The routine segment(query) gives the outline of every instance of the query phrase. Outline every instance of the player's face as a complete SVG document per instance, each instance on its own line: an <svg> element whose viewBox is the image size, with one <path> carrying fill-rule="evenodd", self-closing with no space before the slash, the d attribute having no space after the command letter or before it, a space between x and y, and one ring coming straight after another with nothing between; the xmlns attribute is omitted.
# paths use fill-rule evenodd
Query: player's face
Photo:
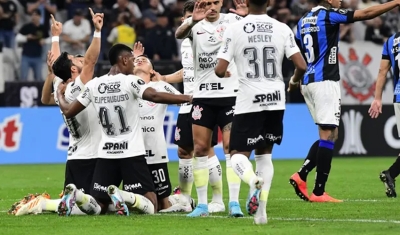
<svg viewBox="0 0 400 235"><path fill-rule="evenodd" d="M218 19L220 11L221 11L223 1L221 0L206 0L207 5L206 7L206 11L209 10L211 10L211 12L207 17L208 20L210 21L214 21Z"/></svg>
<svg viewBox="0 0 400 235"><path fill-rule="evenodd" d="M153 69L149 59L145 57L137 57L134 62L134 73L139 70L140 70L146 73L151 73Z"/></svg>
<svg viewBox="0 0 400 235"><path fill-rule="evenodd" d="M76 57L72 55L68 55L68 57L72 62L72 64L71 71L74 72L80 73L83 67L83 63L84 59L83 57Z"/></svg>
<svg viewBox="0 0 400 235"><path fill-rule="evenodd" d="M193 13L188 11L187 11L183 17L181 19L182 22L186 19L192 16Z"/></svg>
<svg viewBox="0 0 400 235"><path fill-rule="evenodd" d="M332 6L334 8L340 8L341 6L341 4L342 0L329 0L329 2Z"/></svg>

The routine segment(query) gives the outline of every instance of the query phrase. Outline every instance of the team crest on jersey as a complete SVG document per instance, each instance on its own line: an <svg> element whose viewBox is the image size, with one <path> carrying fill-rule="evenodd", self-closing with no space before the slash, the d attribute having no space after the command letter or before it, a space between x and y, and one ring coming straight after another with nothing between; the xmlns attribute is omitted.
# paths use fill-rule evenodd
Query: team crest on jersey
<svg viewBox="0 0 400 235"><path fill-rule="evenodd" d="M192 117L195 120L200 120L202 116L202 113L201 113L203 109L204 108L199 107L199 105L195 105L197 106L193 106Z"/></svg>
<svg viewBox="0 0 400 235"><path fill-rule="evenodd" d="M372 97L374 93L376 82L372 75L367 67L372 62L372 57L368 53L363 56L360 61L354 48L350 48L348 56L349 60L347 62L343 55L339 52L339 59L340 63L344 65L343 74L341 81L345 89L347 94L362 102Z"/></svg>
<svg viewBox="0 0 400 235"><path fill-rule="evenodd" d="M149 101L145 102L147 103L147 105L152 107L156 105L156 103Z"/></svg>
<svg viewBox="0 0 400 235"><path fill-rule="evenodd" d="M254 32L255 28L256 28L254 24L252 23L246 23L243 28L244 32L249 33L250 33Z"/></svg>
<svg viewBox="0 0 400 235"><path fill-rule="evenodd" d="M176 126L175 133L175 137L174 135L175 141L179 141L181 137L180 134L181 129L177 127Z"/></svg>

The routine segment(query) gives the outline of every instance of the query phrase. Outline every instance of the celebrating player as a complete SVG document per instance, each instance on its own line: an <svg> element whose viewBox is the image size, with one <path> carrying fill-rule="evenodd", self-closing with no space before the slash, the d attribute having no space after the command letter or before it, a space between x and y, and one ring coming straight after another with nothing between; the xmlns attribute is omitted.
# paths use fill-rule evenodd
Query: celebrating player
<svg viewBox="0 0 400 235"><path fill-rule="evenodd" d="M247 204L247 210L250 215L255 215L254 222L259 225L267 223L266 205L274 171L271 156L273 145L281 143L283 134L283 119L285 107L285 87L282 74L282 61L284 56L292 60L296 67L295 79L299 79L304 75L306 64L295 42L293 33L288 26L266 15L266 11L269 0L249 0L249 15L240 21L228 26L224 34L223 44L218 54L219 61L215 69L217 76L222 78L225 74L231 61L234 60L237 66L239 77L239 90L237 94L230 141L230 149L232 166L238 176L250 186L250 198ZM255 150L256 173L254 173L252 165L248 158L253 150Z"/></svg>
<svg viewBox="0 0 400 235"><path fill-rule="evenodd" d="M111 199L119 214L129 215L128 207L138 209L142 212L152 214L157 210L157 198L155 194L153 179L148 169L145 157L145 149L140 121L138 97L152 102L173 104L191 102L191 97L184 95L175 95L156 91L144 83L139 77L132 75L134 67L134 56L131 48L122 44L116 44L109 50L109 59L112 66L116 65L120 73L116 75L106 75L92 80L86 84L85 91L72 104L68 104L61 93L57 92L63 114L68 118L74 117L91 104L93 104L98 114L103 129L101 141L99 145L98 158L94 174L91 194L102 206L104 212ZM69 196L68 211L76 202L83 205L92 203L83 199L83 193L71 186L67 186ZM117 185L123 181L123 190L119 190Z"/></svg>
<svg viewBox="0 0 400 235"><path fill-rule="evenodd" d="M191 104L182 104L179 110L176 126L174 143L178 146L179 168L179 186L175 188L174 193L180 193L191 200L191 196L193 181L193 145L192 122L191 112L192 106ZM222 212L225 211L225 206L222 199L222 173L220 164L213 147L218 144L218 126L216 125L213 131L212 141L208 159L209 182L213 191L213 196L212 200L208 205L208 209L210 213ZM184 90L184 94L189 95L193 95L194 85L194 77L193 54L191 42L190 38L185 38L181 44L182 64L183 68L173 74L162 76L162 80L171 83L176 83L183 82ZM192 16L195 3L195 1L191 0L184 3L182 21Z"/></svg>
<svg viewBox="0 0 400 235"><path fill-rule="evenodd" d="M320 139L312 145L301 169L290 177L290 182L294 188L297 195L302 199L306 201L319 202L343 202L330 196L325 191L325 186L330 172L334 146L334 143L337 138L341 112L341 95L339 82L340 78L338 59L338 50L339 30L340 24L345 24L374 18L398 6L400 2L399 0L389 2L370 7L362 10L351 11L340 9L341 4L341 0L318 0L319 6L315 7L309 12L301 18L297 26L296 41L302 51L303 55L306 59L308 66L306 73L302 81L302 92L309 110L316 125L318 125ZM312 195L308 196L306 180L308 174L316 165L316 179L314 189ZM290 81L290 86L293 87L299 85L299 80L294 77Z"/></svg>
<svg viewBox="0 0 400 235"><path fill-rule="evenodd" d="M382 53L382 57L380 65L379 72L376 84L374 100L371 105L369 112L371 118L377 118L382 112L382 96L383 88L386 83L386 77L391 67L392 68L393 74L394 96L394 108L398 132L400 135L400 84L399 80L400 74L400 67L398 62L400 51L399 45L400 39L400 33L395 33L384 43ZM385 170L380 173L380 179L384 184L386 188L386 195L389 197L397 197L395 189L395 179L400 173L400 154L396 160L389 169Z"/></svg>
<svg viewBox="0 0 400 235"><path fill-rule="evenodd" d="M195 79L194 84L192 116L192 124L194 147L194 155L196 158L194 165L194 179L198 196L198 205L194 211L187 216L192 217L207 216L209 212L207 202L207 188L209 179L208 162L208 156L211 146L211 137L215 124L221 128L223 135L223 143L227 167L226 171L228 183L230 200L229 205L230 216L237 217L243 217L238 201L240 186L240 179L234 172L231 165L229 150L229 138L231 129L231 125L235 104L235 91L238 85L236 72L236 68L233 63L228 70L232 73L233 78L229 80L222 80L217 77L214 72L214 68L217 63L217 54L222 42L223 33L228 25L241 19L241 15L247 15L247 6L243 0L234 0L237 10L231 10L240 15L232 14L221 14L222 1L218 0L204 0L196 2L193 13L191 18L186 19L182 25L176 30L176 37L180 39L188 37L192 39L192 43Z"/></svg>

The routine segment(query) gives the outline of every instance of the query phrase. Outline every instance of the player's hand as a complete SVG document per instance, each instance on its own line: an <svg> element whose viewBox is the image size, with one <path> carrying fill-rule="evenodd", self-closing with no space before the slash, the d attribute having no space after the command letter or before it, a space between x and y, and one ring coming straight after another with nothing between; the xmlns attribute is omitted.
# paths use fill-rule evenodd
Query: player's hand
<svg viewBox="0 0 400 235"><path fill-rule="evenodd" d="M197 22L202 20L213 11L211 9L207 10L206 11L207 2L203 0L198 0L200 1L196 1L193 12L192 16L192 20L195 22Z"/></svg>
<svg viewBox="0 0 400 235"><path fill-rule="evenodd" d="M64 94L67 84L65 82L61 82L57 88L57 93Z"/></svg>
<svg viewBox="0 0 400 235"><path fill-rule="evenodd" d="M133 53L134 58L135 58L144 54L144 51L145 49L140 41L139 41L134 44Z"/></svg>
<svg viewBox="0 0 400 235"><path fill-rule="evenodd" d="M52 36L60 36L62 32L62 23L55 20L54 16L51 13L50 17L51 15L51 32Z"/></svg>
<svg viewBox="0 0 400 235"><path fill-rule="evenodd" d="M228 71L226 71L224 78L227 78L231 76L231 73Z"/></svg>
<svg viewBox="0 0 400 235"><path fill-rule="evenodd" d="M236 9L230 8L229 11L238 15L242 16L246 16L248 13L248 8L246 2L246 0L234 0L233 2L235 6Z"/></svg>
<svg viewBox="0 0 400 235"><path fill-rule="evenodd" d="M97 32L100 32L103 26L104 13L97 13L95 14L91 8L89 8L90 14L91 14L93 23L95 28Z"/></svg>
<svg viewBox="0 0 400 235"><path fill-rule="evenodd" d="M371 118L373 118L373 119L378 117L382 112L382 104L381 100L374 99L368 112Z"/></svg>
<svg viewBox="0 0 400 235"><path fill-rule="evenodd" d="M154 72L154 75L153 80L158 81L166 81L166 80L165 76L163 76L159 73L158 72Z"/></svg>
<svg viewBox="0 0 400 235"><path fill-rule="evenodd" d="M53 73L52 68L52 66L57 58L55 58L54 54L50 51L48 51L47 58L48 71L49 73Z"/></svg>
<svg viewBox="0 0 400 235"><path fill-rule="evenodd" d="M192 95L188 96L190 95L185 95L188 99L188 103L191 104L192 104L193 98L193 96Z"/></svg>
<svg viewBox="0 0 400 235"><path fill-rule="evenodd" d="M300 83L300 82L295 83L294 81L293 83L293 76L292 76L289 82L289 83L287 91L289 92L293 91L299 87Z"/></svg>

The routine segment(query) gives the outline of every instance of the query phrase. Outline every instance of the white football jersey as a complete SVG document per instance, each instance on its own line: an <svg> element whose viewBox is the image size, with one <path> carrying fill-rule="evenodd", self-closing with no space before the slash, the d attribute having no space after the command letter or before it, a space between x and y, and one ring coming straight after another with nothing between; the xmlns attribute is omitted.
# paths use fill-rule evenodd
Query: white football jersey
<svg viewBox="0 0 400 235"><path fill-rule="evenodd" d="M108 74L98 78L94 78L86 84L85 91L76 99L87 108L92 102L99 117L102 130L102 136L98 150L98 158L104 158L115 159L126 158L145 155L145 149L141 127L139 112L139 98L142 98L143 93L148 87L143 80L136 76L119 74L115 75L108 75Z"/></svg>
<svg viewBox="0 0 400 235"><path fill-rule="evenodd" d="M139 102L139 110L146 153L147 164L152 164L167 163L169 160L167 150L167 146L164 133L164 120L166 112L168 105L164 104L155 103L141 99ZM160 92L166 92L174 94L181 94L173 86L165 82L159 81L161 82L151 82L147 84L149 86Z"/></svg>
<svg viewBox="0 0 400 235"><path fill-rule="evenodd" d="M188 37L182 42L181 47L182 62L183 72L183 78L184 94L189 95L193 95L194 85L194 76L193 57L193 53L191 41ZM190 113L192 106L193 105L187 104L182 104L179 111L180 114Z"/></svg>
<svg viewBox="0 0 400 235"><path fill-rule="evenodd" d="M100 127L97 115L93 106L91 105L76 116L68 119L63 115L62 116L67 127L69 132L69 143L67 159L70 160L84 159L88 159L97 158L98 144L101 138L100 131ZM67 86L65 92L65 99L69 104L76 100L79 94L83 92L85 86L82 82L79 75L74 82L70 82ZM58 85L63 81L60 78L56 77L53 83L56 92ZM56 93L54 92L55 96L55 100L58 105L59 103L56 97Z"/></svg>
<svg viewBox="0 0 400 235"><path fill-rule="evenodd" d="M282 62L284 54L288 59L294 54L300 52L295 42L292 30L285 24L284 24L264 14L262 15L248 15L242 20L229 26L226 30L224 36L224 42L218 54L218 58L230 62L234 60L238 69L239 77L239 88L237 95L235 109L235 114L258 112L266 110L285 110L285 85L283 81L282 70Z"/></svg>
<svg viewBox="0 0 400 235"><path fill-rule="evenodd" d="M219 19L214 22L209 22L204 19L192 27L191 34L193 39L192 44L195 68L194 72L195 76L194 94L193 95L194 98L211 98L234 97L236 96L235 90L238 88L238 78L235 63L230 63L228 70L231 74L231 77L227 78L221 78L217 77L214 70L217 64L217 55L222 43L224 33L227 26L243 18L242 17L234 14L225 14L221 13Z"/></svg>

